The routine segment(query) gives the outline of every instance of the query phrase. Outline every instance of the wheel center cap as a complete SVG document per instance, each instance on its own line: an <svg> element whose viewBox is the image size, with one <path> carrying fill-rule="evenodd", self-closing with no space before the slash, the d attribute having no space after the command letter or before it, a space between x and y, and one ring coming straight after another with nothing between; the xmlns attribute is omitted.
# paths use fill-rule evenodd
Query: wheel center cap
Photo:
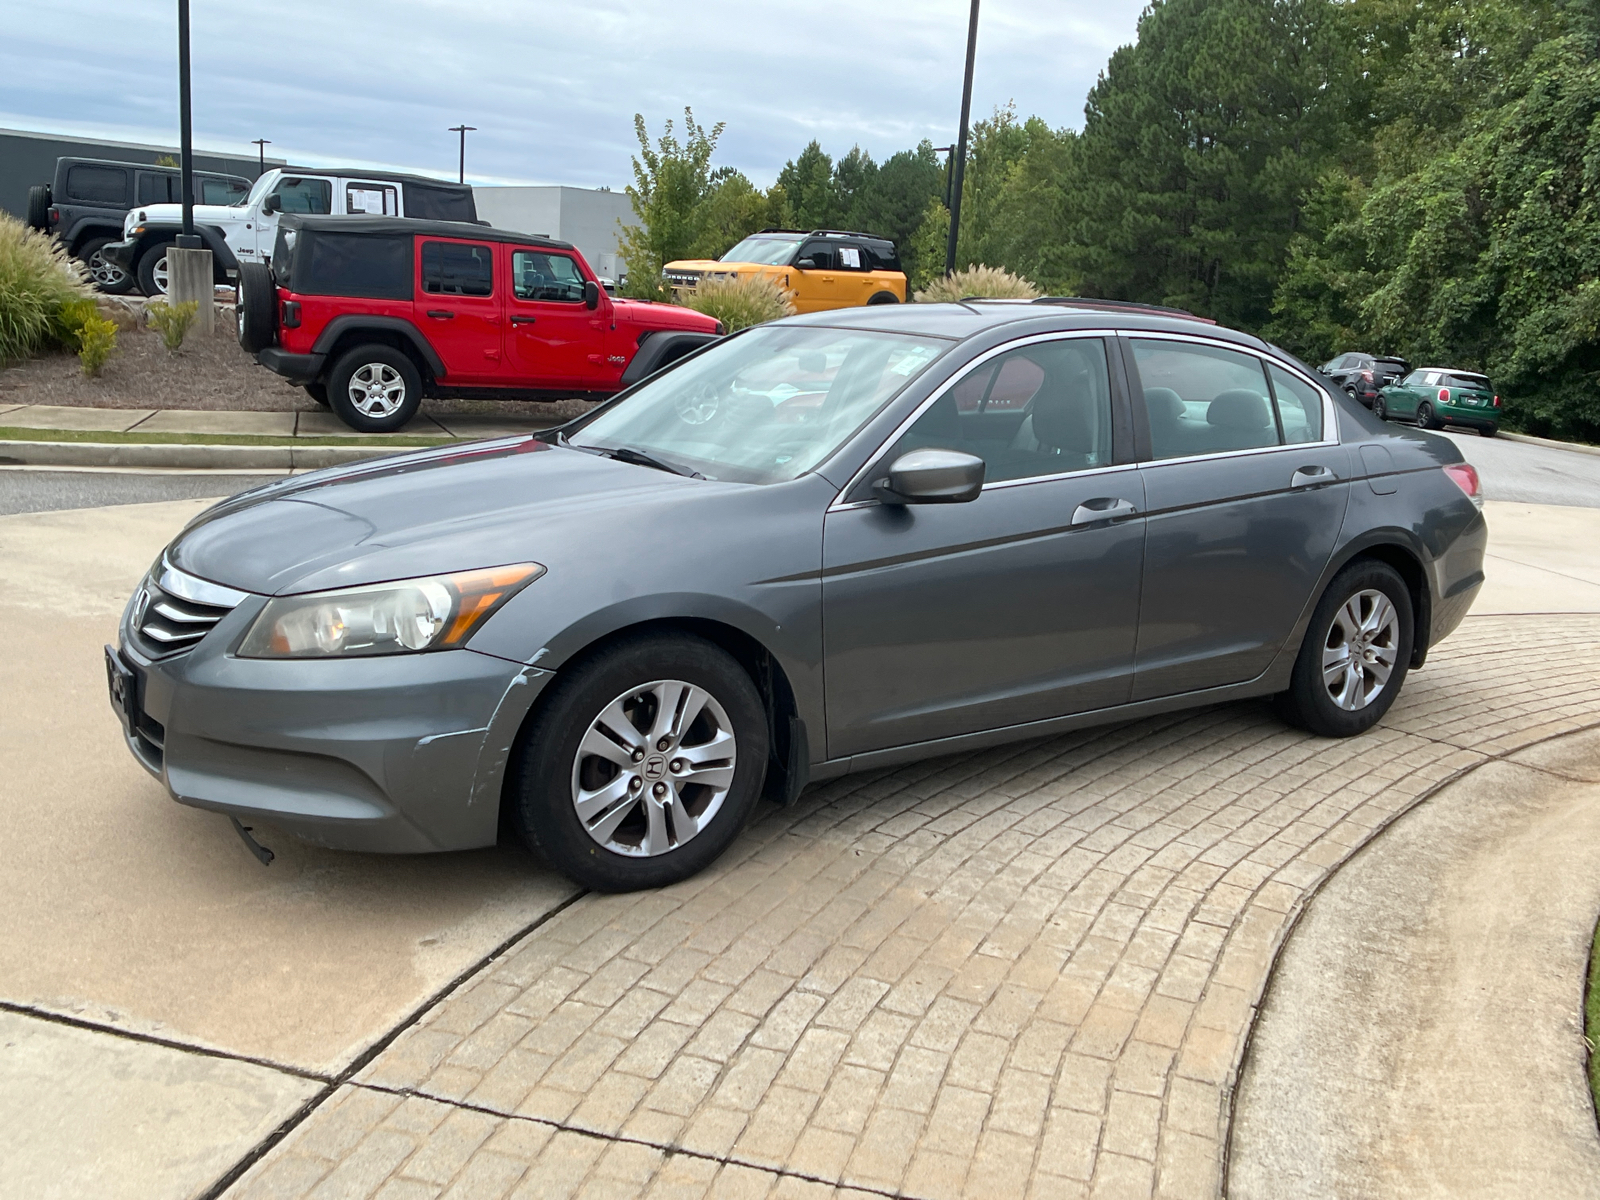
<svg viewBox="0 0 1600 1200"><path fill-rule="evenodd" d="M664 778L667 773L667 764L664 757L657 755L653 755L645 760L642 769L642 773L647 780L658 781Z"/></svg>

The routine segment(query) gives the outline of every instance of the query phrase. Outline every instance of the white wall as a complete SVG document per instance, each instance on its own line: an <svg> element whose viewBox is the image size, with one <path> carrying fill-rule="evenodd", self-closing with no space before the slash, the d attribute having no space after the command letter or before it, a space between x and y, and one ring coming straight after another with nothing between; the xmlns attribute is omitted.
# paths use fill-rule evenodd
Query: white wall
<svg viewBox="0 0 1600 1200"><path fill-rule="evenodd" d="M578 247L598 275L617 280L626 269L619 256L621 225L637 223L627 193L556 186L474 186L473 192L479 218L490 222L493 227L567 241Z"/></svg>

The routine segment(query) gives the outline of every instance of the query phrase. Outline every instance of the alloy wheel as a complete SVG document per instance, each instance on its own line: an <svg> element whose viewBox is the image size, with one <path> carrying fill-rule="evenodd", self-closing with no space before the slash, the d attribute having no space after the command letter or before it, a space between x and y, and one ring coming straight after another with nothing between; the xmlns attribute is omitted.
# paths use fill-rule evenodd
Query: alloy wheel
<svg viewBox="0 0 1600 1200"><path fill-rule="evenodd" d="M151 271L152 280L159 294L163 296L167 295L169 290L169 265L168 258L164 253L155 264Z"/></svg>
<svg viewBox="0 0 1600 1200"><path fill-rule="evenodd" d="M658 680L631 689L611 701L590 724L580 742L572 769L571 797L578 820L591 839L611 852L631 857L656 857L679 848L708 826L722 807L734 780L737 746L732 724L722 705L706 689L678 680Z"/></svg>
<svg viewBox="0 0 1600 1200"><path fill-rule="evenodd" d="M95 250L86 261L87 273L93 282L103 290L121 287L126 284L128 277L127 273L107 259L101 250Z"/></svg>
<svg viewBox="0 0 1600 1200"><path fill-rule="evenodd" d="M406 383L401 373L388 363L372 362L359 367L351 374L347 390L351 405L363 415L374 418L385 418L393 415L401 409L406 399Z"/></svg>
<svg viewBox="0 0 1600 1200"><path fill-rule="evenodd" d="M1323 682L1332 701L1344 711L1359 711L1373 702L1387 684L1396 666L1400 641L1399 619L1394 605L1384 592L1374 589L1364 589L1350 596L1337 611L1325 638L1322 656Z"/></svg>

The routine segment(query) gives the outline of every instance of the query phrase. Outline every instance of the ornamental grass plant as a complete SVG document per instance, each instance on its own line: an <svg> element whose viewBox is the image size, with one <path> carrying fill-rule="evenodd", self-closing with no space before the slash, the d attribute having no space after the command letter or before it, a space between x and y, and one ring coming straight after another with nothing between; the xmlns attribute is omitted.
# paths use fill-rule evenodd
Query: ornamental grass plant
<svg viewBox="0 0 1600 1200"><path fill-rule="evenodd" d="M796 312L791 294L767 275L747 275L741 278L722 280L702 280L695 292L682 297L686 306L721 321L727 333L792 315Z"/></svg>
<svg viewBox="0 0 1600 1200"><path fill-rule="evenodd" d="M64 306L87 299L90 293L83 269L55 240L8 215L0 214L0 363L29 357L60 338L58 319Z"/></svg>
<svg viewBox="0 0 1600 1200"><path fill-rule="evenodd" d="M146 307L150 322L161 334L166 349L173 354L178 353L196 317L199 304L195 301L187 301L176 304L157 300Z"/></svg>
<svg viewBox="0 0 1600 1200"><path fill-rule="evenodd" d="M115 321L93 314L83 321L77 331L78 345L78 355L83 375L90 378L98 376L104 365L116 348L118 330Z"/></svg>
<svg viewBox="0 0 1600 1200"><path fill-rule="evenodd" d="M1003 269L979 264L946 276L935 278L924 288L915 293L914 300L920 303L953 302L968 298L1035 299L1043 293L1030 281Z"/></svg>

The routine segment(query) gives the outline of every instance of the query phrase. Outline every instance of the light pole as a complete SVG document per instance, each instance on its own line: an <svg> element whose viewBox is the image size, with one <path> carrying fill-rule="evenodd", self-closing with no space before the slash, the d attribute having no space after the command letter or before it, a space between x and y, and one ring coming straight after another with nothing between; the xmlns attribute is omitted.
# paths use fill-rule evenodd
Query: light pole
<svg viewBox="0 0 1600 1200"><path fill-rule="evenodd" d="M465 132L475 131L477 127L463 126L451 127L449 131L459 133L460 139L459 182L464 183Z"/></svg>
<svg viewBox="0 0 1600 1200"><path fill-rule="evenodd" d="M201 243L194 230L193 211L193 182L190 73L190 29L188 0L178 0L180 123L180 184L182 191L182 233L176 240L180 248L198 249Z"/></svg>
<svg viewBox="0 0 1600 1200"><path fill-rule="evenodd" d="M955 269L969 119L979 13L979 0L972 0L971 6L958 140L951 172L950 228L947 245L946 274L951 275Z"/></svg>
<svg viewBox="0 0 1600 1200"><path fill-rule="evenodd" d="M268 139L255 139L252 143L258 146L259 167L258 176L265 173L264 154L264 145L273 143Z"/></svg>

